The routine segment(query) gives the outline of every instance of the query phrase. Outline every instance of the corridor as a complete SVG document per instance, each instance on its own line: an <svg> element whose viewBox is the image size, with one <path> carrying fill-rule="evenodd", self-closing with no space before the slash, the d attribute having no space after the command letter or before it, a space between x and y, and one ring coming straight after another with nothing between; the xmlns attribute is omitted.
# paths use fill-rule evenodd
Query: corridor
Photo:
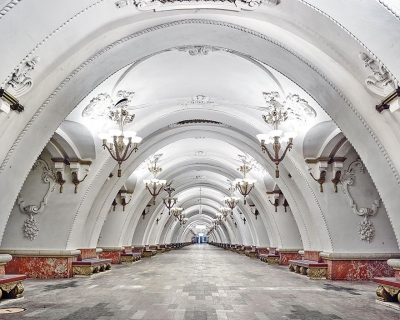
<svg viewBox="0 0 400 320"><path fill-rule="evenodd" d="M113 265L112 270L87 278L26 280L24 298L16 301L2 300L0 308L22 307L28 310L18 314L0 315L0 319L61 319L66 320L89 319L95 320L114 319L190 319L200 320L223 319L257 320L296 319L304 320L359 319L400 319L399 311L389 309L375 302L376 297L375 292L376 286L373 282L314 281L288 271L286 266L270 266L258 260L204 244L190 246L150 258L146 258L132 265Z"/></svg>

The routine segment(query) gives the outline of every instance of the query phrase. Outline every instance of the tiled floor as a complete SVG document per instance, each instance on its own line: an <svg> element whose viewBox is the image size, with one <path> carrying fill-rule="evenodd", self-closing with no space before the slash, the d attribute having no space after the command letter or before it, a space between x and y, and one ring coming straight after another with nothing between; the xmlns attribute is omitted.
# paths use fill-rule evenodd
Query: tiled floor
<svg viewBox="0 0 400 320"><path fill-rule="evenodd" d="M66 320L95 319L193 319L197 320L226 319L255 320L296 319L303 320L360 319L400 319L400 311L389 309L375 302L375 284L370 282L337 282L309 280L305 277L289 272L287 267L279 266L270 266L260 261L205 244L191 246L143 260L132 265L113 265L112 270L89 278L78 278L58 280L26 280L24 299L0 303L0 308L11 307L23 307L28 309L22 313L11 315L0 315L0 319L62 319Z"/></svg>

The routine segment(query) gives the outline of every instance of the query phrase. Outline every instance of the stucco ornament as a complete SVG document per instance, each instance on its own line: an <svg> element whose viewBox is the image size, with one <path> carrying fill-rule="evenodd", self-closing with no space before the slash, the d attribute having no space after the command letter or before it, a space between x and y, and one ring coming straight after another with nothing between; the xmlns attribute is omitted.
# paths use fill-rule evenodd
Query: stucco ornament
<svg viewBox="0 0 400 320"><path fill-rule="evenodd" d="M39 57L36 57L31 60L25 62L22 66L15 70L11 78L7 83L8 88L7 89L10 93L16 97L22 96L26 93L32 88L33 84L33 80L30 75L31 71L34 70L35 66L39 63L40 59Z"/></svg>
<svg viewBox="0 0 400 320"><path fill-rule="evenodd" d="M380 199L374 200L371 208L364 207L358 208L357 204L354 199L351 195L349 191L349 186L355 185L356 177L356 170L363 174L365 173L365 167L360 158L350 164L347 170L345 170L342 176L340 181L343 193L348 197L351 207L356 214L363 217L363 221L359 223L358 227L358 231L361 241L371 242L375 234L375 230L371 221L368 220L368 217L375 215L379 207Z"/></svg>
<svg viewBox="0 0 400 320"><path fill-rule="evenodd" d="M120 0L115 3L119 9L128 5L132 2L137 8L138 10L145 11L164 11L186 9L215 9L232 11L251 10L249 11L256 10L262 4L267 4L271 6L275 6L279 4L280 0L184 0L180 1L168 0Z"/></svg>
<svg viewBox="0 0 400 320"><path fill-rule="evenodd" d="M177 50L183 52L187 52L192 56L208 55L211 52L220 51L223 49L218 47L205 45L188 45L186 46L181 46L174 48Z"/></svg>
<svg viewBox="0 0 400 320"><path fill-rule="evenodd" d="M315 118L317 114L315 110L310 106L306 100L302 99L299 95L295 94L288 94L284 100L279 93L274 91L275 92L264 92L263 95L267 106L264 110L268 111L268 114L274 116L274 110L281 113L284 117L276 117L273 119L268 119L266 115L262 116L267 123L272 123L278 119L281 119L278 124L281 122L285 122L285 126L295 131L298 127L306 124L309 118Z"/></svg>
<svg viewBox="0 0 400 320"><path fill-rule="evenodd" d="M360 60L364 61L365 68L369 68L373 74L367 77L365 83L368 89L372 92L380 96L386 96L392 92L397 86L396 82L398 82L393 78L392 78L388 71L382 64L375 60L371 58L366 54L360 51L359 56Z"/></svg>
<svg viewBox="0 0 400 320"><path fill-rule="evenodd" d="M57 178L55 172L51 169L46 161L40 158L33 164L32 171L36 171L42 167L43 171L41 177L42 181L48 185L47 191L43 197L38 205L34 204L26 205L24 200L20 195L18 198L18 204L21 212L25 213L29 215L28 219L24 221L23 229L25 236L29 238L31 241L35 239L38 234L39 230L39 225L37 220L32 217L37 214L42 212L47 204L50 193L54 190L56 183Z"/></svg>

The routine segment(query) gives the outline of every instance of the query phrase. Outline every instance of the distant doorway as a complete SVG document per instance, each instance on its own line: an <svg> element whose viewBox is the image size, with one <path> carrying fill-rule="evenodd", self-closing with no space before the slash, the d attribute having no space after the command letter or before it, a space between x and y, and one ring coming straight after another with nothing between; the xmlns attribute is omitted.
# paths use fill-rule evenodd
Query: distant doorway
<svg viewBox="0 0 400 320"><path fill-rule="evenodd" d="M205 233L198 233L194 238L194 243L202 244L204 243L208 243L209 238L207 238L209 237L203 234Z"/></svg>

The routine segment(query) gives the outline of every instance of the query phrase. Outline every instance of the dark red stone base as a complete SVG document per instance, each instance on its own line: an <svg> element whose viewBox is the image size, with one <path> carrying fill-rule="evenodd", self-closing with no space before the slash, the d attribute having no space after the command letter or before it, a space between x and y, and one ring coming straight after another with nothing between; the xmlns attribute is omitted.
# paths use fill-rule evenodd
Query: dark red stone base
<svg viewBox="0 0 400 320"><path fill-rule="evenodd" d="M100 253L99 256L100 259L110 259L113 261L110 263L115 264L121 264L121 251L104 251Z"/></svg>
<svg viewBox="0 0 400 320"><path fill-rule="evenodd" d="M329 264L328 265L327 274L327 280L348 280L352 281L363 280L369 280L375 277L394 277L395 274L393 269L387 265L387 260L329 260L325 259L325 263Z"/></svg>
<svg viewBox="0 0 400 320"><path fill-rule="evenodd" d="M5 274L24 274L30 278L69 278L73 276L72 262L77 261L77 257L15 257L13 256L12 260L8 262L5 266Z"/></svg>
<svg viewBox="0 0 400 320"><path fill-rule="evenodd" d="M289 265L289 260L300 260L302 259L301 255L297 252L279 252L279 264L282 265Z"/></svg>

